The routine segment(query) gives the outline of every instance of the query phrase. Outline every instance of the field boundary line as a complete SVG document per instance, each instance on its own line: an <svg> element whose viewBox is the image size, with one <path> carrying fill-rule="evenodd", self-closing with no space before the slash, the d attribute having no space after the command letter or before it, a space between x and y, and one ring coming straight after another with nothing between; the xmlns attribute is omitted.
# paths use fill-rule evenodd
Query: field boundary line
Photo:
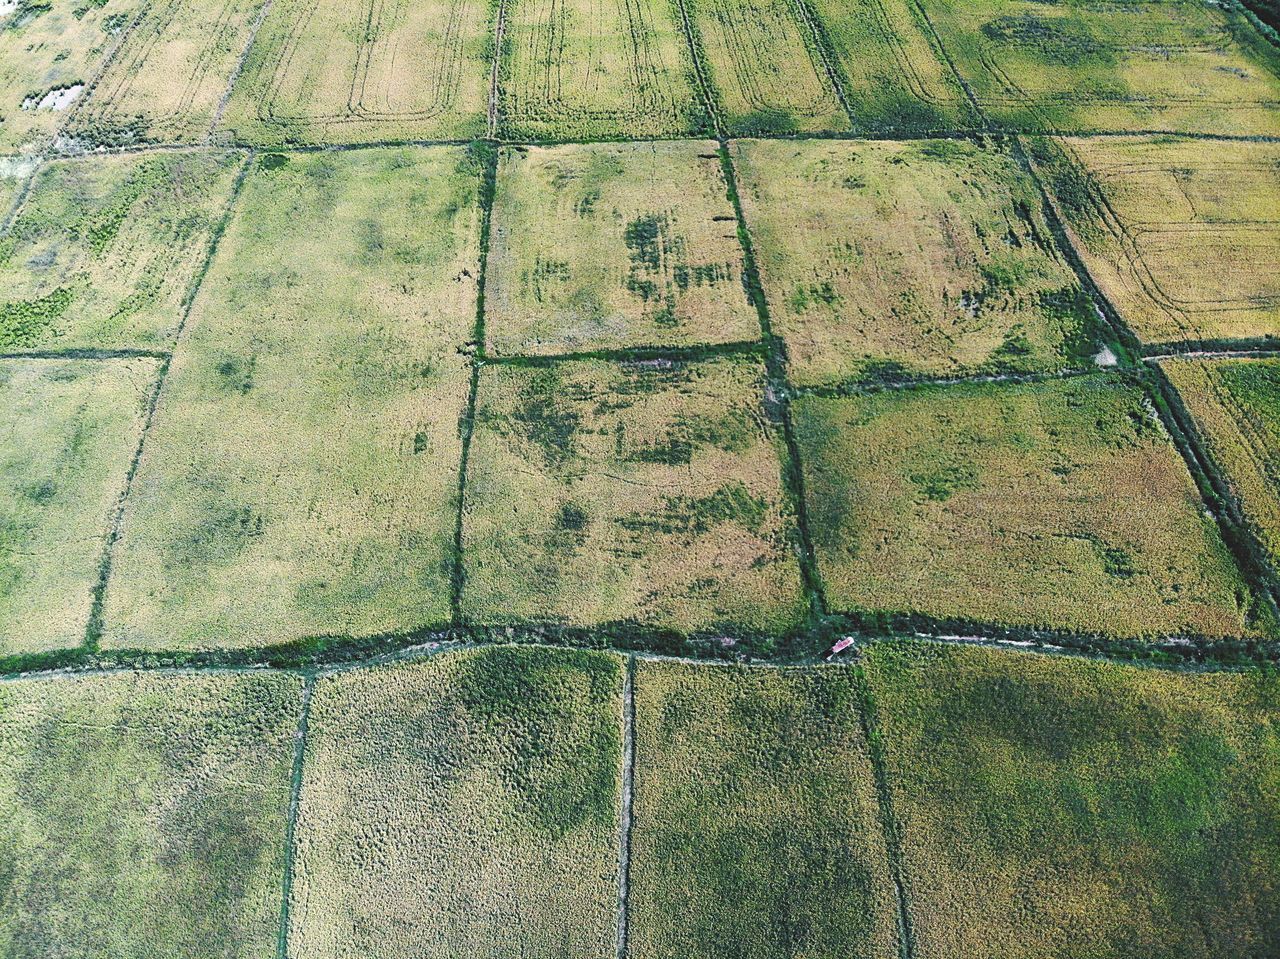
<svg viewBox="0 0 1280 959"><path fill-rule="evenodd" d="M59 141L66 130L79 115L102 79L135 29L147 16L151 11L149 4L142 4L133 17L121 32L116 42L103 58L92 78L85 84L85 88L62 120L57 126L49 150L57 150Z"/></svg>
<svg viewBox="0 0 1280 959"><path fill-rule="evenodd" d="M644 346L594 350L554 354L519 354L487 355L484 362L490 365L520 367L544 367L563 363L596 360L618 363L687 362L737 356L763 356L766 351L764 344L757 340L740 340L721 343L683 346Z"/></svg>
<svg viewBox="0 0 1280 959"><path fill-rule="evenodd" d="M274 0L267 0L263 4L254 20L244 47L230 75L225 89L217 104L209 127L203 140L204 144L211 144L215 132L221 123L230 100L233 90L243 71L259 31L274 4Z"/></svg>
<svg viewBox="0 0 1280 959"><path fill-rule="evenodd" d="M494 40L494 48L491 66L490 85L488 97L488 108L486 124L487 138L493 140L497 139L500 119L499 110L501 87L501 67L504 50L506 19L508 0L498 0L493 36Z"/></svg>
<svg viewBox="0 0 1280 959"><path fill-rule="evenodd" d="M292 758L289 801L287 813L283 872L282 870L280 919L277 943L277 959L288 959L289 943L290 903L293 885L296 844L296 825L300 805L310 708L317 679L314 675L307 675L304 680L300 713L294 737L294 746Z"/></svg>
<svg viewBox="0 0 1280 959"><path fill-rule="evenodd" d="M470 379L467 403L459 424L461 447L456 490L456 516L450 598L451 619L455 627L463 624L462 597L466 575L464 559L464 532L466 485L478 398L480 370L486 361L486 295L488 260L500 149L490 144L479 186L479 199L481 216L477 273L476 314L473 329Z"/></svg>
<svg viewBox="0 0 1280 959"><path fill-rule="evenodd" d="M9 207L0 216L0 236L4 235L16 220L25 205L33 187L36 178L47 159L47 153L43 152L32 158L34 162L30 171L23 180Z"/></svg>
<svg viewBox="0 0 1280 959"><path fill-rule="evenodd" d="M65 350L43 350L27 352L10 352L0 353L0 360L34 360L57 361L61 360L72 361L76 360L105 361L137 359L154 359L163 361L171 356L171 352L140 349L79 349L73 348Z"/></svg>
<svg viewBox="0 0 1280 959"><path fill-rule="evenodd" d="M704 109L711 125L710 132L713 138L718 140L723 147L726 138L720 114L718 99L703 56L701 35L695 31L688 12L686 0L673 0L680 17L682 29L689 51L695 79L703 100Z"/></svg>
<svg viewBox="0 0 1280 959"><path fill-rule="evenodd" d="M860 396L878 392L924 388L1007 383L1011 384L1048 382L1098 374L1119 369L1132 370L1130 366L1105 367L1094 364L1068 367L1064 369L1022 373L998 373L951 377L915 377L899 379L869 379L865 381L849 380L828 384L791 387L789 394L791 398L807 397L838 398Z"/></svg>
<svg viewBox="0 0 1280 959"><path fill-rule="evenodd" d="M848 117L853 131L857 130L860 124L845 90L842 75L837 69L834 59L834 47L831 43L821 19L808 5L807 0L790 0L800 20L810 31L814 48L837 98Z"/></svg>
<svg viewBox="0 0 1280 959"><path fill-rule="evenodd" d="M906 868L903 858L900 827L893 808L892 788L889 782L884 751L883 735L879 726L874 697L864 668L860 663L855 670L855 681L858 687L858 708L861 731L866 743L876 789L879 815L885 842L888 870L896 892L898 942L900 959L916 959L916 945Z"/></svg>
<svg viewBox="0 0 1280 959"><path fill-rule="evenodd" d="M180 318L174 334L172 350L160 361L155 383L148 400L143 422L121 492L117 500L100 561L97 580L93 587L91 607L85 631L84 647L90 651L98 651L104 625L103 618L107 588L112 570L115 549L121 535L124 513L141 460L147 436L151 428L173 358L179 347L200 289L214 259L221 240L229 224L256 154L250 150L245 156L235 179L221 219L210 236L203 262L194 275L182 302Z"/></svg>
<svg viewBox="0 0 1280 959"><path fill-rule="evenodd" d="M636 653L627 656L622 695L622 757L620 799L617 940L617 959L627 959L629 952L629 907L631 836L633 812L635 751L635 707L634 692Z"/></svg>
<svg viewBox="0 0 1280 959"><path fill-rule="evenodd" d="M960 73L954 60L920 0L909 0L918 22L924 27L926 37L953 75L974 111L976 119L985 127L990 127L990 121L969 83Z"/></svg>
<svg viewBox="0 0 1280 959"><path fill-rule="evenodd" d="M1271 359L1280 358L1280 343L1275 340L1257 340L1242 339L1238 340L1186 341L1172 343L1157 343L1145 345L1141 360L1151 363L1172 359L1228 360L1233 359Z"/></svg>

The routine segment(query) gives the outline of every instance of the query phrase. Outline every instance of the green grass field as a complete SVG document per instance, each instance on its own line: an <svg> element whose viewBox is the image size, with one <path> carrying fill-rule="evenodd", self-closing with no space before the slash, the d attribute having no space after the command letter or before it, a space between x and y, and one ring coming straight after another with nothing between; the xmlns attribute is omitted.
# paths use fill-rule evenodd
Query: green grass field
<svg viewBox="0 0 1280 959"><path fill-rule="evenodd" d="M1226 637L1251 635L1251 597L1213 520L1207 516L1186 466L1141 394L1122 379L1098 374L1027 384L972 384L891 390L836 399L804 397L795 406L817 560L830 605L845 612L905 614L1134 638L1179 635Z"/></svg>
<svg viewBox="0 0 1280 959"><path fill-rule="evenodd" d="M748 228L752 230L773 325L785 343L793 382L808 386L863 380L1056 371L1089 364L1098 349L1092 308L1046 225L1036 185L1006 150L953 140L902 142L780 141L736 141L734 153Z"/></svg>
<svg viewBox="0 0 1280 959"><path fill-rule="evenodd" d="M706 959L771 959L784 956L898 957L896 910L868 751L860 726L854 677L850 669L776 670L644 661L635 666L635 772L629 900L629 959L690 955Z"/></svg>
<svg viewBox="0 0 1280 959"><path fill-rule="evenodd" d="M299 677L279 673L258 675L126 674L0 682L0 873L4 878L0 907L0 953L10 956L100 955L254 959L275 954L279 923L291 759L302 688Z"/></svg>
<svg viewBox="0 0 1280 959"><path fill-rule="evenodd" d="M1155 344L1237 339L1280 339L1280 280L1274 267L1280 256L1280 145L1273 143L1144 137L1034 141L1030 150L1050 187L1082 258L1096 282L1140 340Z"/></svg>
<svg viewBox="0 0 1280 959"><path fill-rule="evenodd" d="M667 142L520 148L504 151L499 168L486 291L486 327L489 351L501 355L551 354L624 347L680 346L754 340L760 337L759 319L746 291L734 214L714 141Z"/></svg>
<svg viewBox="0 0 1280 959"><path fill-rule="evenodd" d="M332 143L377 143L430 139L465 139L485 134L490 69L492 5L484 0L424 0L414 3L357 4L338 0L274 0L232 91L218 135L238 142L268 146Z"/></svg>
<svg viewBox="0 0 1280 959"><path fill-rule="evenodd" d="M380 634L439 624L448 619L460 444L458 424L466 405L470 374L457 349L470 337L475 318L480 173L477 159L463 148L401 149L259 156L205 282L162 394L125 516L108 590L105 643L113 647L198 648L247 646L323 635Z"/></svg>
<svg viewBox="0 0 1280 959"><path fill-rule="evenodd" d="M156 373L155 361L141 359L106 363L40 360L0 360L0 553L0 653L11 654L80 646L84 639L101 560L142 426L146 405Z"/></svg>
<svg viewBox="0 0 1280 959"><path fill-rule="evenodd" d="M149 4L75 115L68 132L77 139L94 144L125 145L143 142L198 143L208 134L266 0L167 0Z"/></svg>
<svg viewBox="0 0 1280 959"><path fill-rule="evenodd" d="M515 140L558 140L656 137L702 132L707 126L707 115L696 91L693 66L673 0L640 0L621 4L590 0L507 0L498 104L499 129L504 137Z"/></svg>
<svg viewBox="0 0 1280 959"><path fill-rule="evenodd" d="M982 110L994 123L1013 129L1088 133L1159 131L1236 135L1275 135L1280 132L1280 52L1249 24L1235 4L1206 4L1193 0L1159 0L1117 4L1101 0L1046 3L1035 0L920 0L920 6Z"/></svg>
<svg viewBox="0 0 1280 959"><path fill-rule="evenodd" d="M1241 508L1246 521L1262 545L1273 566L1280 568L1280 360L1215 360L1173 359L1161 362L1162 371L1174 385L1204 447Z"/></svg>
<svg viewBox="0 0 1280 959"><path fill-rule="evenodd" d="M923 644L874 645L865 660L902 846L918 956L963 959L981 954L1008 957L1144 956L1261 959L1272 954L1280 932L1280 872L1280 687L1274 675L1175 673L1086 661Z"/></svg>
<svg viewBox="0 0 1280 959"><path fill-rule="evenodd" d="M53 161L41 167L8 231L0 235L0 352L58 349L163 349L171 347L190 287L204 261L214 233L221 223L244 156L236 153L182 151Z"/></svg>
<svg viewBox="0 0 1280 959"><path fill-rule="evenodd" d="M686 633L719 630L782 634L796 624L803 612L792 520L781 482L777 431L762 417L763 369L754 361L724 359L696 363L575 361L547 367L491 366L482 371L464 506L463 550L466 576L461 602L466 620L485 624L536 623L555 626L642 626Z"/></svg>
<svg viewBox="0 0 1280 959"><path fill-rule="evenodd" d="M616 922L622 671L620 658L596 652L507 647L443 654L418 663L341 674L319 680L311 706L297 834L298 853L290 919L289 955L326 959L376 954L381 957L529 957L533 959L613 959Z"/></svg>

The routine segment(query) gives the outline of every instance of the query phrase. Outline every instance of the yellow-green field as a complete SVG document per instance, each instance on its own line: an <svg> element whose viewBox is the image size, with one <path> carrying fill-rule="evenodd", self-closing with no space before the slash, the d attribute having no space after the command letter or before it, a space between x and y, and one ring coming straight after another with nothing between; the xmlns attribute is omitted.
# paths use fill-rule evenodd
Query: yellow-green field
<svg viewBox="0 0 1280 959"><path fill-rule="evenodd" d="M124 145L141 142L198 143L207 135L266 0L161 0L148 5L68 127L70 136L91 144Z"/></svg>
<svg viewBox="0 0 1280 959"><path fill-rule="evenodd" d="M1252 635L1250 594L1176 449L1141 393L1121 378L1096 374L1027 384L971 384L891 390L836 399L804 397L794 406L806 484L809 522L828 601L843 612L903 614L1135 638L1168 636L1230 637Z"/></svg>
<svg viewBox="0 0 1280 959"><path fill-rule="evenodd" d="M705 62L724 133L740 135L803 132L839 132L851 130L851 120L837 96L817 48L811 28L801 21L793 0L679 0L686 9L696 48Z"/></svg>
<svg viewBox="0 0 1280 959"><path fill-rule="evenodd" d="M275 954L279 923L291 759L302 690L301 678L280 673L253 675L127 674L1 682L0 693L0 875L4 875L4 895L0 897L0 953L9 956L99 955L120 957L181 956L196 959L257 959Z"/></svg>
<svg viewBox="0 0 1280 959"><path fill-rule="evenodd" d="M0 150L33 152L45 149L79 101L143 5L143 0L19 0L0 5Z"/></svg>
<svg viewBox="0 0 1280 959"><path fill-rule="evenodd" d="M640 661L635 672L635 769L628 920L629 959L684 955L710 959L772 959L785 956L897 957L896 899L891 881L868 749L861 730L854 676L850 669L776 670Z"/></svg>
<svg viewBox="0 0 1280 959"><path fill-rule="evenodd" d="M485 134L492 44L491 4L483 0L426 0L371 4L350 3L345 0L275 0L255 39L232 93L220 129L234 141L264 145L334 143L371 143L431 139L465 139Z"/></svg>
<svg viewBox="0 0 1280 959"><path fill-rule="evenodd" d="M334 634L382 634L438 624L448 619L460 443L458 424L467 400L469 373L458 351L475 321L480 165L463 147L259 155L203 286L163 390L128 505L108 591L104 644L116 647L179 648L237 647Z"/></svg>
<svg viewBox="0 0 1280 959"><path fill-rule="evenodd" d="M1033 142L1031 151L1049 184L1079 252L1097 284L1144 343L1179 343L1237 338L1280 338L1280 197L1280 143L1137 137Z"/></svg>
<svg viewBox="0 0 1280 959"><path fill-rule="evenodd" d="M674 0L637 0L625 4L600 0L507 0L498 110L500 131L506 138L556 140L662 136L700 132L708 126L704 108L695 90L694 71Z"/></svg>
<svg viewBox="0 0 1280 959"><path fill-rule="evenodd" d="M905 884L912 911L917 955L944 959L1100 956L1200 959L1210 956L1266 958L1280 939L1280 874L1274 866L1280 858L1280 682L1260 673L1183 674L1094 662L924 644L872 646L865 659L903 851Z"/></svg>
<svg viewBox="0 0 1280 959"><path fill-rule="evenodd" d="M833 63L852 108L855 129L861 132L911 133L968 128L978 123L961 87L920 24L911 0L806 0L832 49Z"/></svg>
<svg viewBox="0 0 1280 959"><path fill-rule="evenodd" d="M1280 359L1226 359L1218 360L1172 359L1161 362L1161 369L1176 388L1183 405L1190 414L1200 440L1274 567L1280 569Z"/></svg>
<svg viewBox="0 0 1280 959"><path fill-rule="evenodd" d="M0 235L0 352L59 349L163 349L171 347L193 279L204 263L213 235L221 223L244 157L238 153L180 151L50 161L40 168L8 231Z"/></svg>
<svg viewBox="0 0 1280 959"><path fill-rule="evenodd" d="M100 563L139 436L158 364L151 359L102 363L43 360L0 360L0 561L0 653L34 652L80 645L84 639Z"/></svg>
<svg viewBox="0 0 1280 959"><path fill-rule="evenodd" d="M550 959L614 959L615 947L622 711L622 660L596 652L507 647L440 655L422 662L331 676L318 681L311 706L296 835L297 854L290 915L289 954L317 959L375 955L386 959L523 956Z"/></svg>
<svg viewBox="0 0 1280 959"><path fill-rule="evenodd" d="M0 156L0 226L4 226L38 165L37 158L15 154L14 156Z"/></svg>
<svg viewBox="0 0 1280 959"><path fill-rule="evenodd" d="M1096 350L1092 307L1056 246L1041 211L1041 199L1034 182L1005 149L956 140L880 141L735 141L733 151L748 228L752 232L774 329L785 342L793 382L803 386L867 379L1056 371L1088 364Z"/></svg>
<svg viewBox="0 0 1280 959"><path fill-rule="evenodd" d="M759 319L747 295L735 217L714 141L670 141L666 142L515 148L504 151L499 165L486 289L486 329L490 351L497 354L549 354L634 346L683 346L759 339Z"/></svg>
<svg viewBox="0 0 1280 959"><path fill-rule="evenodd" d="M681 632L736 629L777 635L796 625L803 612L793 526L778 459L779 437L762 413L764 367L746 358L687 363L664 360L615 364L602 361L576 361L541 367L489 366L482 370L464 502L463 551L466 577L461 601L464 619L483 624L531 623L571 626L638 625Z"/></svg>
<svg viewBox="0 0 1280 959"><path fill-rule="evenodd" d="M1173 131L1236 135L1280 135L1280 53L1248 22L1235 4L1211 4L1193 0L1144 0L1122 3L1099 0L1046 3L1039 0L919 0L948 55L985 113L994 123L1014 129L1071 132Z"/></svg>

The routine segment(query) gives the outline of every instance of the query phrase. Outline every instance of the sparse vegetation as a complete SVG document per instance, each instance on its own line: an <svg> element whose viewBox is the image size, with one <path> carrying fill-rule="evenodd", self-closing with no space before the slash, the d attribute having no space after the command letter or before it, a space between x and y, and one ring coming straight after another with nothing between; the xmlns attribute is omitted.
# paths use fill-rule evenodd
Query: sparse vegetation
<svg viewBox="0 0 1280 959"><path fill-rule="evenodd" d="M486 297L486 326L491 351L500 354L548 354L621 347L711 344L758 339L761 327L747 295L735 219L714 142L692 141L637 144L515 148L504 152L499 167Z"/></svg>
<svg viewBox="0 0 1280 959"><path fill-rule="evenodd" d="M1175 635L1234 637L1250 635L1251 597L1213 520L1206 515L1186 466L1139 391L1120 378L1098 374L1034 383L929 386L831 399L805 396L795 406L805 472L809 520L828 601L847 612L904 614L1133 638Z"/></svg>
<svg viewBox="0 0 1280 959"><path fill-rule="evenodd" d="M1040 210L1041 200L1034 182L1002 148L953 140L909 142L739 141L733 147L747 223L753 234L774 328L786 343L792 381L805 386L847 381L1055 371L1089 364L1098 348L1091 304L1056 247Z"/></svg>
<svg viewBox="0 0 1280 959"><path fill-rule="evenodd" d="M325 959L372 955L387 957L544 957L550 959L603 959L614 956L617 892L622 669L618 657L595 652L528 648L492 648L437 656L419 663L335 675L318 681L311 709L297 832L298 852L290 918L290 954Z"/></svg>
<svg viewBox="0 0 1280 959"><path fill-rule="evenodd" d="M898 957L895 896L891 884L868 751L860 727L854 677L849 669L783 670L733 668L643 660L635 666L636 768L631 842L629 959L688 955L708 959L769 959L780 956Z"/></svg>
<svg viewBox="0 0 1280 959"><path fill-rule="evenodd" d="M0 360L0 653L31 652L77 646L83 643L100 562L137 441L157 366L153 360L105 362Z"/></svg>
<svg viewBox="0 0 1280 959"><path fill-rule="evenodd" d="M872 646L865 659L905 861L918 955L960 959L982 954L1009 957L1126 956L1200 957L1216 955L1261 959L1272 954L1280 933L1280 876L1274 866L1280 855L1280 682L1264 673L1186 674L993 650L904 643Z"/></svg>
<svg viewBox="0 0 1280 959"><path fill-rule="evenodd" d="M469 375L458 348L469 338L475 316L480 172L474 157L461 147L261 155L250 172L233 221L223 238L165 385L141 460L108 587L105 644L116 647L215 648L282 642L318 635L391 633L440 624L448 618L460 443L458 423L466 404Z"/></svg>
<svg viewBox="0 0 1280 959"><path fill-rule="evenodd" d="M91 952L118 957L181 956L196 959L255 959L274 954L278 928L291 755L302 689L300 677L282 673L250 675L126 674L0 682L0 872L6 880L0 902L0 952L7 956L44 957Z"/></svg>
<svg viewBox="0 0 1280 959"><path fill-rule="evenodd" d="M482 370L466 492L463 545L466 574L462 603L465 618L485 624L533 623L588 627L631 624L688 633L713 629L784 634L804 613L791 521L782 485L776 431L762 415L763 369L757 361L725 359L691 363L574 361L546 367L492 366Z"/></svg>

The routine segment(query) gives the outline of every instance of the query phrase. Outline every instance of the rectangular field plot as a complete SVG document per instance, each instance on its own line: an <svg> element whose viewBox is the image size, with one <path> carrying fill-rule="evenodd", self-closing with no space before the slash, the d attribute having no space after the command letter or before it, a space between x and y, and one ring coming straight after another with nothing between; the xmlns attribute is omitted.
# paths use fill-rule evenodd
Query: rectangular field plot
<svg viewBox="0 0 1280 959"><path fill-rule="evenodd" d="M12 0L0 3L0 150L38 151L44 149L81 98L143 4L143 0Z"/></svg>
<svg viewBox="0 0 1280 959"><path fill-rule="evenodd" d="M492 647L442 655L418 663L345 673L319 680L312 702L297 825L297 853L290 914L290 955L319 959L377 955L383 959L526 956L565 959L615 959L623 670L619 657L588 651Z"/></svg>
<svg viewBox="0 0 1280 959"><path fill-rule="evenodd" d="M427 0L353 3L346 0L275 0L252 45L221 126L236 142L263 144L367 143L432 139L469 139L485 133L490 72L492 5L484 0Z"/></svg>
<svg viewBox="0 0 1280 959"><path fill-rule="evenodd" d="M212 236L222 222L244 157L238 153L180 151L51 161L41 167L9 230L0 237L0 352L84 348L168 349L172 344L192 281L206 258Z"/></svg>
<svg viewBox="0 0 1280 959"><path fill-rule="evenodd" d="M448 617L461 441L457 429L468 395L469 369L457 350L470 336L475 318L480 166L464 148L404 149L262 155L256 160L169 373L128 505L108 591L104 644L117 647L210 648L281 642L319 635L381 634L441 623Z"/></svg>
<svg viewBox="0 0 1280 959"><path fill-rule="evenodd" d="M7 681L0 689L0 874L5 875L5 895L0 898L0 953L14 957L93 953L105 956L181 956L190 959L254 959L275 954L279 928L291 761L302 690L301 678L281 673L255 675L132 674Z"/></svg>
<svg viewBox="0 0 1280 959"><path fill-rule="evenodd" d="M651 959L681 955L712 959L773 959L784 956L839 956L851 959L898 957L897 913L868 751L860 726L854 673L847 669L750 669L641 660L635 667L635 762L629 893L629 959Z"/></svg>
<svg viewBox="0 0 1280 959"><path fill-rule="evenodd" d="M1280 339L1280 143L1128 137L1031 142L1031 153L1047 181L1078 250L1095 281L1141 340L1147 343L1193 343L1217 339Z"/></svg>
<svg viewBox="0 0 1280 959"><path fill-rule="evenodd" d="M851 130L851 119L842 106L816 48L810 28L802 22L794 0L680 0L685 4L696 45L706 63L724 132L729 135L839 131Z"/></svg>
<svg viewBox="0 0 1280 959"><path fill-rule="evenodd" d="M1039 0L920 0L954 65L991 121L1014 129L1077 132L1161 131L1237 135L1277 135L1280 129L1280 55L1234 5L1205 3L1200 0L1140 0L1116 4L1110 0L1075 0L1069 3L1046 3Z"/></svg>
<svg viewBox="0 0 1280 959"><path fill-rule="evenodd" d="M912 0L807 0L830 46L834 64L851 107L856 130L890 133L911 133L970 128L979 122L953 73L929 41L912 8Z"/></svg>
<svg viewBox="0 0 1280 959"><path fill-rule="evenodd" d="M1242 510L1245 520L1263 547L1274 568L1280 569L1280 360L1213 360L1172 359L1160 362L1163 371L1176 388L1186 410L1190 413L1200 440Z"/></svg>
<svg viewBox="0 0 1280 959"><path fill-rule="evenodd" d="M556 140L663 136L705 131L709 122L696 91L692 63L673 0L507 0L499 106L500 130L509 139Z"/></svg>
<svg viewBox="0 0 1280 959"><path fill-rule="evenodd" d="M520 148L504 151L499 167L486 286L486 329L490 350L498 354L549 354L622 347L708 344L759 339L759 319L747 295L736 221L714 141L691 141Z"/></svg>
<svg viewBox="0 0 1280 959"><path fill-rule="evenodd" d="M918 955L948 959L993 956L1021 959L1092 956L1157 956L1180 959L1226 956L1265 959L1279 940L1280 783L1275 770L1280 748L1280 682L1261 673L1193 674L978 648L885 644L868 649L864 667L875 700L888 779L902 843L905 877Z"/></svg>
<svg viewBox="0 0 1280 959"><path fill-rule="evenodd" d="M208 133L266 0L161 0L148 6L68 127L70 135L83 142L99 145L124 145L141 142L183 143L200 142Z"/></svg>
<svg viewBox="0 0 1280 959"><path fill-rule="evenodd" d="M1029 384L973 384L893 390L838 399L803 397L795 405L806 483L808 512L820 569L832 607L847 612L887 612L1019 627L1074 630L1119 637L1194 636L1222 637L1250 635L1251 597L1212 519L1207 516L1186 466L1140 393L1121 379L1098 374Z"/></svg>
<svg viewBox="0 0 1280 959"><path fill-rule="evenodd" d="M152 359L107 362L24 360L0 360L0 654L24 653L77 646L83 642L104 548L138 440L157 365Z"/></svg>
<svg viewBox="0 0 1280 959"><path fill-rule="evenodd" d="M782 485L777 435L761 413L764 370L756 360L724 360L694 363L574 361L545 367L489 366L482 371L464 503L464 616L480 624L535 623L570 626L635 625L687 633L715 629L778 634L796 624L803 610L792 523Z"/></svg>
<svg viewBox="0 0 1280 959"><path fill-rule="evenodd" d="M1041 211L1042 201L1034 182L1005 150L959 141L738 141L733 145L747 225L752 231L773 325L786 344L792 379L802 386L866 379L1050 371L1088 365L1097 348L1092 307L1056 246Z"/></svg>

